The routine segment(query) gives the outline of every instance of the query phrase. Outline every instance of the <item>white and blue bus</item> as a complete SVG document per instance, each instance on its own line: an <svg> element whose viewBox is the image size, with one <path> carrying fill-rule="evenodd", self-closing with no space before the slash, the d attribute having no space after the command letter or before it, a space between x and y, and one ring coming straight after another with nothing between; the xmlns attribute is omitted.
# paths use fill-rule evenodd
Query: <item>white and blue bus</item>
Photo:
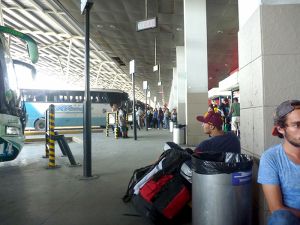
<svg viewBox="0 0 300 225"><path fill-rule="evenodd" d="M84 90L51 90L29 89L21 89L21 94L22 98L25 103L28 116L27 128L32 127L39 131L45 129L45 111L48 109L50 104L55 105L55 127L78 127L83 126L83 112ZM107 113L112 111L113 104L117 104L118 107L124 107L128 110L130 107L131 102L127 93L120 90L106 89L90 89L91 103L91 114L92 118L91 120L92 126L106 127L106 119Z"/></svg>
<svg viewBox="0 0 300 225"><path fill-rule="evenodd" d="M26 110L21 101L20 91L17 84L18 84L14 66L17 64L31 70L33 78L36 76L36 70L32 65L18 60L13 60L10 55L9 46L4 34L5 33L16 37L27 43L27 47L32 64L35 63L39 60L37 44L31 37L12 29L0 26L0 162L14 160L18 155L24 146L25 140L24 132L26 124Z"/></svg>

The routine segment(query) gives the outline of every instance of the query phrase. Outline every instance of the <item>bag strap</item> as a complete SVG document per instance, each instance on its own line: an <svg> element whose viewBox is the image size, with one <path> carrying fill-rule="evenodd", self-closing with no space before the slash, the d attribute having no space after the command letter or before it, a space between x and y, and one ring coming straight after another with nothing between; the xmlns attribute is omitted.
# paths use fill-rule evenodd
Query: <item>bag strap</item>
<svg viewBox="0 0 300 225"><path fill-rule="evenodd" d="M185 154L187 155L179 155L173 158L171 162L169 162L167 166L161 170L154 174L152 179L155 183L156 182L164 175L168 175L173 174L177 169L177 172L180 168L183 162L191 158L191 155L189 154Z"/></svg>

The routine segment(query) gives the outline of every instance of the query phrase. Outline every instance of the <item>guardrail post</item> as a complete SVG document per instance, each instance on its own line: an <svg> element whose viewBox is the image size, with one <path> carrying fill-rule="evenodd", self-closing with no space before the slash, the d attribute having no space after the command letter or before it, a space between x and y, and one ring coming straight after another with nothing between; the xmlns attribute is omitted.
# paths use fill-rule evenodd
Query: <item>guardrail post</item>
<svg viewBox="0 0 300 225"><path fill-rule="evenodd" d="M128 112L126 115L126 123L127 133L129 131L128 118ZM128 136L128 133L127 134Z"/></svg>
<svg viewBox="0 0 300 225"><path fill-rule="evenodd" d="M57 165L55 165L55 135L54 131L55 127L55 107L52 103L49 107L49 166L46 166L45 169L53 169L61 167Z"/></svg>
<svg viewBox="0 0 300 225"><path fill-rule="evenodd" d="M106 125L106 137L110 136L109 135L109 112L107 112Z"/></svg>
<svg viewBox="0 0 300 225"><path fill-rule="evenodd" d="M115 119L116 117L115 122L115 126L116 124L115 131L115 138L118 139L118 129L119 131L118 124L118 111L114 112L116 113L116 116Z"/></svg>

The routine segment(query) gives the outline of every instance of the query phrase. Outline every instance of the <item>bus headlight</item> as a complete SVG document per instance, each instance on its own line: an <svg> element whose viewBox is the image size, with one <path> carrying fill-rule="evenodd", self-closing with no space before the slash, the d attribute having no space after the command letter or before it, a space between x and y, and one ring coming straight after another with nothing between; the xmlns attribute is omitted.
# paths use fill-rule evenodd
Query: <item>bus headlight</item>
<svg viewBox="0 0 300 225"><path fill-rule="evenodd" d="M6 134L9 135L19 135L20 133L20 129L16 127L14 127L6 126Z"/></svg>

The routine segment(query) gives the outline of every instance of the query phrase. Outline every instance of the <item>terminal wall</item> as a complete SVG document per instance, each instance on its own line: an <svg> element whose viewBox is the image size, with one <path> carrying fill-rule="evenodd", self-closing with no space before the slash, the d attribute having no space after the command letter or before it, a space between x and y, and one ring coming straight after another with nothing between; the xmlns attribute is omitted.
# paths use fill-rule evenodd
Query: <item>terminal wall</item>
<svg viewBox="0 0 300 225"><path fill-rule="evenodd" d="M300 29L298 22L300 19L300 4L292 5L288 5L261 5L241 28L238 35L239 47L239 77L241 101L241 142L242 152L254 156L253 177L253 224L267 224L267 218L270 214L264 196L261 185L257 183L257 176L260 158L263 152L272 146L283 141L271 135L273 127L273 121L272 119L275 108L283 101L293 99L300 99L300 95L298 89L300 82L300 72L299 68L300 62Z"/></svg>

